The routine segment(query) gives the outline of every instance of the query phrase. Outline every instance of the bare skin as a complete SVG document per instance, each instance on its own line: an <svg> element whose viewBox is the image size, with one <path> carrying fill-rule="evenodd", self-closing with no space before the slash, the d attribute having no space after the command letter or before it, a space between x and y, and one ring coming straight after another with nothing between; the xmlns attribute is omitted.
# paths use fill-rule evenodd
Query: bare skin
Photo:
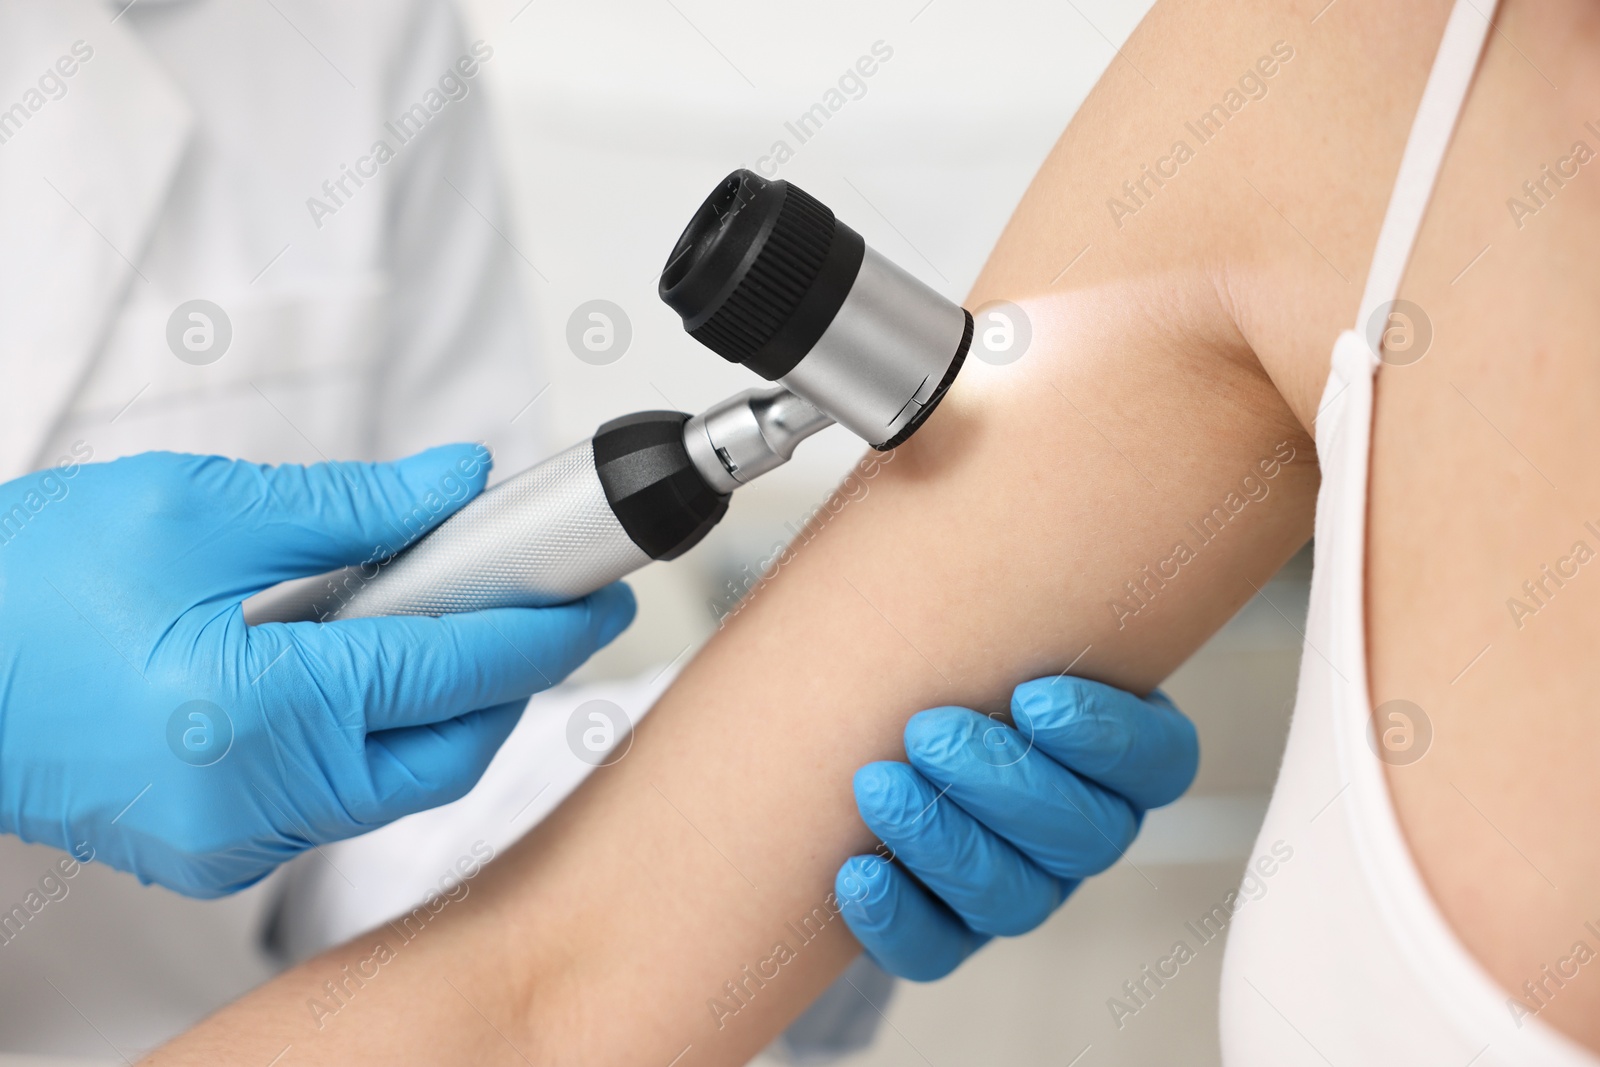
<svg viewBox="0 0 1600 1067"><path fill-rule="evenodd" d="M1410 366L1383 368L1378 377L1368 568L1372 700L1412 700L1430 716L1435 738L1427 759L1388 771L1395 804L1419 866L1456 934L1509 992L1517 993L1582 940L1595 944L1583 923L1600 920L1600 854L1588 829L1600 804L1600 721L1593 712L1600 681L1600 583L1573 556L1576 541L1599 549L1600 475L1588 460L1598 440L1592 399L1600 395L1595 246L1600 237L1600 180L1585 166L1518 227L1507 198L1531 202L1521 185L1571 153L1575 140L1600 149L1600 104L1600 20L1591 4L1512 4L1486 59L1411 267L1405 291L1432 318L1436 339L1430 355ZM1600 1051L1600 980L1582 971L1539 1016ZM1565 556L1570 579L1544 577ZM1490 250L1457 282L1458 273L1487 245ZM1544 582L1535 599L1522 589L1526 581ZM1512 611L1512 597L1538 613Z"/></svg>
<svg viewBox="0 0 1600 1067"><path fill-rule="evenodd" d="M1036 178L967 304L1017 300L1034 319L1033 349L1006 368L973 362L927 427L699 654L641 729L628 758L596 776L548 822L488 870L319 1026L306 1003L391 936L379 930L276 979L157 1054L159 1063L265 1063L291 1043L296 1063L744 1063L849 961L856 948L826 906L837 864L874 844L855 816L848 782L860 763L896 756L907 716L946 702L1000 709L1016 682L1066 669L1139 691L1151 688L1229 617L1309 536L1317 479L1310 434L1334 336L1353 322L1380 220L1449 3L1343 0L1311 22L1321 2L1160 3L1127 44ZM1595 809L1595 729L1583 706L1599 667L1581 654L1600 613L1600 579L1576 578L1515 631L1504 600L1581 537L1583 518L1600 519L1600 474L1590 469L1592 346L1600 185L1585 172L1518 232L1503 201L1579 136L1600 70L1585 4L1511 2L1492 41L1402 294L1427 308L1437 336L1421 363L1380 373L1374 461L1369 602L1374 703L1401 695L1426 707L1437 731L1430 757L1390 775L1400 817L1432 892L1468 947L1510 989L1569 948L1585 918L1600 918L1600 855L1580 830ZM1129 214L1106 206L1250 69L1266 87ZM1249 475L1271 486L1130 617L1112 606ZM1572 983L1541 1018L1600 1049L1600 981ZM729 1016L707 1009L782 939L792 955ZM1462 679L1456 676L1486 642L1494 646ZM1510 41L1563 88L1551 89Z"/></svg>

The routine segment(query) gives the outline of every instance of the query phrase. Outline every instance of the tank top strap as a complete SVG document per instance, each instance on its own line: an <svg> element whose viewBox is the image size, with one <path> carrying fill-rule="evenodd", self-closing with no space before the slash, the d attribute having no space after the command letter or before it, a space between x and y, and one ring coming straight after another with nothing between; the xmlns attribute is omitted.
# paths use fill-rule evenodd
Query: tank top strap
<svg viewBox="0 0 1600 1067"><path fill-rule="evenodd" d="M1388 320L1388 311L1396 297L1440 169L1475 72L1497 5L1497 0L1456 0L1411 128L1370 267L1355 329L1369 344L1372 369L1378 364L1377 349Z"/></svg>

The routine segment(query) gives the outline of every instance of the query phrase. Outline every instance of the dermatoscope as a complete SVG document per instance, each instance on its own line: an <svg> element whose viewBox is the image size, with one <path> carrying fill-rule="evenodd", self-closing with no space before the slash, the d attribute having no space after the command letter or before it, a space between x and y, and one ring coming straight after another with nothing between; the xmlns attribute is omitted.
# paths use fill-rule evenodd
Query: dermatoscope
<svg viewBox="0 0 1600 1067"><path fill-rule="evenodd" d="M793 184L739 169L722 181L689 221L660 276L659 295L682 319L685 330L712 351L777 385L744 391L694 416L674 411L644 411L609 420L590 438L484 491L438 527L385 561L285 583L254 597L244 605L248 622L342 619L389 615L436 615L498 607L540 607L580 598L653 561L675 559L697 544L725 515L733 491L788 461L801 440L836 422L878 450L889 451L916 433L958 375L974 336L971 315L878 253L823 204Z"/></svg>

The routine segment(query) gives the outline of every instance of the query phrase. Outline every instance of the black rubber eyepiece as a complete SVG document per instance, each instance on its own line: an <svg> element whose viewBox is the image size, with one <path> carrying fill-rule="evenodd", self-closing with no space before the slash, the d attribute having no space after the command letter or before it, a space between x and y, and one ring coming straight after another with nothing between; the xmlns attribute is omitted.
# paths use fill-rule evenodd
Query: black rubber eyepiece
<svg viewBox="0 0 1600 1067"><path fill-rule="evenodd" d="M794 368L822 336L851 291L864 257L865 243L857 233L836 219L829 208L786 180L769 181L745 169L731 173L699 208L680 237L660 277L658 294L681 318L690 335L729 361L740 363L769 380L778 380Z"/></svg>

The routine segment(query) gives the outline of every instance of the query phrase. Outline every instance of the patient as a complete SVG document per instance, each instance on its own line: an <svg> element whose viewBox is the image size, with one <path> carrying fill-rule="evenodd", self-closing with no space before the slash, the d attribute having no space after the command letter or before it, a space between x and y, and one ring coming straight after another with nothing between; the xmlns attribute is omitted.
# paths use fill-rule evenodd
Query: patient
<svg viewBox="0 0 1600 1067"><path fill-rule="evenodd" d="M1573 943L1600 946L1600 852L1588 827L1597 806L1600 580L1585 578L1600 512L1597 337L1600 333L1600 179L1586 173L1600 117L1600 12L1577 0L1507 0L1479 66L1399 291L1412 304L1379 372L1367 520L1363 346L1326 391L1330 348L1356 318L1390 192L1453 4L1375 0L1163 0L1129 41L1038 174L966 304L1014 300L1032 316L1032 349L1007 367L971 361L942 407L859 501L842 510L686 669L642 727L627 759L602 772L409 942L379 930L281 976L156 1054L161 1063L304 1063L738 1064L747 1061L839 973L858 950L836 915L834 871L875 844L851 803L851 772L866 760L896 758L906 717L937 704L1001 711L1018 682L1064 670L1145 692L1238 610L1311 535L1320 477L1317 430L1334 498L1323 499L1312 629L1286 775L1267 827L1293 850L1253 919L1235 927L1223 997L1225 1046L1231 1063L1420 1063L1419 1046L1449 1062L1589 1063L1600 1046L1600 979L1579 968ZM1415 760L1383 721L1371 749L1337 717L1345 698L1383 710L1401 697L1420 708L1432 745ZM348 992L332 1017L308 1009L330 982ZM1294 791L1328 787L1300 808Z"/></svg>

